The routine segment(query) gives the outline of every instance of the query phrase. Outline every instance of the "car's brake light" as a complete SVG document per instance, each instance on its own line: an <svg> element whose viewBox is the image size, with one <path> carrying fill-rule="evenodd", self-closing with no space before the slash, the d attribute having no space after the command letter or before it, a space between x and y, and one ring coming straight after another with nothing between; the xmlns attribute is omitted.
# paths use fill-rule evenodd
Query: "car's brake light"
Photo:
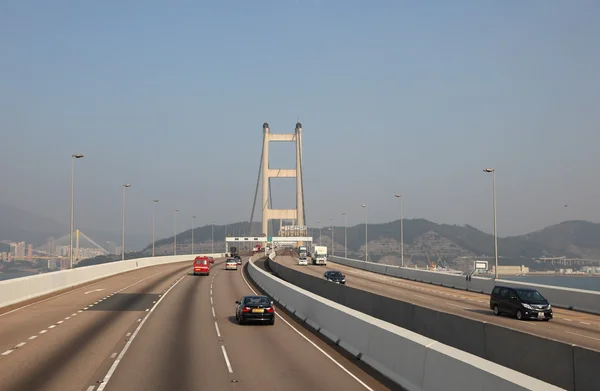
<svg viewBox="0 0 600 391"><path fill-rule="evenodd" d="M244 313L250 312L252 310L248 307L244 307L242 311Z"/></svg>
<svg viewBox="0 0 600 391"><path fill-rule="evenodd" d="M269 307L265 309L267 313L272 313L274 312L274 308L273 307Z"/></svg>

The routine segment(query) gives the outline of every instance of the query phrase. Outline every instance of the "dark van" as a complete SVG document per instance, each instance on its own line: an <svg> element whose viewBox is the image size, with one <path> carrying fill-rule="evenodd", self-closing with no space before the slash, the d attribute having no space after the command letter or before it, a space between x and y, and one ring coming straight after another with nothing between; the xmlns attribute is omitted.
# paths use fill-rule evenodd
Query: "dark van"
<svg viewBox="0 0 600 391"><path fill-rule="evenodd" d="M548 322L553 316L552 308L550 304L537 290L529 288L517 288L501 286L495 286L490 297L490 309L493 309L495 315L508 314L514 316L519 320L528 319L540 319Z"/></svg>

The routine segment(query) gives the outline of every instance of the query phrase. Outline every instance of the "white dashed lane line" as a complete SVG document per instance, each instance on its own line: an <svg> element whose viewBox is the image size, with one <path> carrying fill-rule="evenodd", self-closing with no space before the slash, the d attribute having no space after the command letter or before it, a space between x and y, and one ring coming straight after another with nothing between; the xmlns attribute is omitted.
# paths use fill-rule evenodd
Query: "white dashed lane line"
<svg viewBox="0 0 600 391"><path fill-rule="evenodd" d="M219 337L220 339L221 336L219 328L217 323L215 320L215 327L217 335L217 337Z"/></svg>

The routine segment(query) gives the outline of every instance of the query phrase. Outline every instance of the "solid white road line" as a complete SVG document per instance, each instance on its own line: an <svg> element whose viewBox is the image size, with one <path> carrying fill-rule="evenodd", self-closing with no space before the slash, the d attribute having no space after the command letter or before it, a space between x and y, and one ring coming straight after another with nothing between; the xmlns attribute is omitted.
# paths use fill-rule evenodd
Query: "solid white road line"
<svg viewBox="0 0 600 391"><path fill-rule="evenodd" d="M48 301L69 294L101 283L107 281L103 280L80 288L68 291L58 295L54 296L35 302L26 305L4 313L0 314L0 317L13 313L28 307ZM161 271L154 274L150 276L136 282L122 289L126 289L140 282L157 274L164 272L165 271ZM119 274L109 277L110 278L119 276Z"/></svg>
<svg viewBox="0 0 600 391"><path fill-rule="evenodd" d="M233 373L232 367L228 358L228 356L226 352L225 346L221 345L221 347L226 364L228 368L229 373Z"/></svg>
<svg viewBox="0 0 600 391"><path fill-rule="evenodd" d="M326 352L312 341L280 315L276 311L275 315L291 328L294 331L308 342L326 357L340 368L346 373L360 384L366 389L370 391L375 391L366 384L332 357ZM250 290L256 295L259 295L251 286L246 279L243 272L241 274L244 281Z"/></svg>
<svg viewBox="0 0 600 391"><path fill-rule="evenodd" d="M149 313L141 322L138 326L129 340L124 347L104 378L102 383L98 387L97 391L102 391L106 386L114 373L120 362L131 345L131 344L147 320L164 298L185 276L185 274L175 282L164 294L151 309ZM138 319L139 322L142 319Z"/></svg>
<svg viewBox="0 0 600 391"><path fill-rule="evenodd" d="M214 322L216 331L218 337L221 337L220 331L218 325L216 321Z"/></svg>
<svg viewBox="0 0 600 391"><path fill-rule="evenodd" d="M565 331L565 333L578 336L587 338L592 339L598 341L600 341L600 338L593 337L582 334L572 332L568 331Z"/></svg>

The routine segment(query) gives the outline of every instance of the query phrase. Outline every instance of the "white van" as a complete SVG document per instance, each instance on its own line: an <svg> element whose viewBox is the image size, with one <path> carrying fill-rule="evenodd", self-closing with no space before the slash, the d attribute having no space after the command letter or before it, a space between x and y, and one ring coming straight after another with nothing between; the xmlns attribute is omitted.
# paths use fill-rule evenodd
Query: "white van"
<svg viewBox="0 0 600 391"><path fill-rule="evenodd" d="M304 266L308 265L308 262L306 257L304 256L300 257L299 258L298 265Z"/></svg>

